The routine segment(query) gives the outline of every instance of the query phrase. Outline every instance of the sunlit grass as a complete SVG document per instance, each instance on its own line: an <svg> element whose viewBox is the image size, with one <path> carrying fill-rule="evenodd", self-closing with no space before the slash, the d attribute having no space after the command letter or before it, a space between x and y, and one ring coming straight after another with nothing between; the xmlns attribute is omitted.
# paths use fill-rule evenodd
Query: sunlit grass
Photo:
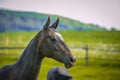
<svg viewBox="0 0 120 80"><path fill-rule="evenodd" d="M64 32L60 32L64 38L65 40L65 41L72 52L76 57L77 59L76 65L68 70L70 73L74 79L75 80L120 80L120 41L119 39L120 31L106 31L81 32L66 32L62 31ZM6 33L0 33L0 46L4 46L9 47L13 46L18 47L26 47L30 40L34 37L37 32L8 32ZM13 64L18 60L23 51L23 49L12 49L14 50L8 49L0 49L0 67L5 66L3 65ZM41 69L38 80L46 80L47 73L49 69L55 66L64 66L63 64L54 60L50 58L45 58L42 63ZM89 64L90 65L86 66L86 62L85 58L86 56L86 52L84 48L87 44L89 48L88 54L89 56Z"/></svg>
<svg viewBox="0 0 120 80"><path fill-rule="evenodd" d="M120 66L119 68L120 64L119 61L109 60L100 59L96 59L90 58L89 63L88 67L87 65L86 67L86 63L85 59L83 59L77 58L77 61L75 66L69 69L70 74L71 74L74 79L75 80L81 80L79 79L86 80L91 80L89 79L96 80L102 80L100 79L107 80L119 80L120 78L119 73L120 75ZM46 80L46 76L49 69L56 66L61 66L65 67L64 66L63 64L56 61L50 58L45 58L42 63L41 70L39 76L39 80ZM20 56L20 54L0 54L0 66L2 66L8 64L12 64L16 62Z"/></svg>

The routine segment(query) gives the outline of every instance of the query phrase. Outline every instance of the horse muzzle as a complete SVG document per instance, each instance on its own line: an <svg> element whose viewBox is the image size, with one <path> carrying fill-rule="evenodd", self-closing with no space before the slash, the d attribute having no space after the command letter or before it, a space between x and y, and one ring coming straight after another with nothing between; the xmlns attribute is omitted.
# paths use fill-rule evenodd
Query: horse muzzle
<svg viewBox="0 0 120 80"><path fill-rule="evenodd" d="M65 65L66 68L70 68L75 65L76 61L76 58L74 57L68 57L66 62Z"/></svg>

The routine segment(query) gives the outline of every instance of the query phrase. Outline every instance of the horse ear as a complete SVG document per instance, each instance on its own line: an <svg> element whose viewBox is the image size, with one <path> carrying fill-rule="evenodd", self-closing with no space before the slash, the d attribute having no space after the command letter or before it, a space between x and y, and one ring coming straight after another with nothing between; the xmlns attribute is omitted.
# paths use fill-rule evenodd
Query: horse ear
<svg viewBox="0 0 120 80"><path fill-rule="evenodd" d="M49 27L50 21L50 17L48 17L47 21L44 26L43 29L43 30L47 30Z"/></svg>
<svg viewBox="0 0 120 80"><path fill-rule="evenodd" d="M57 20L50 26L55 29L56 29L59 23L59 18L57 18Z"/></svg>

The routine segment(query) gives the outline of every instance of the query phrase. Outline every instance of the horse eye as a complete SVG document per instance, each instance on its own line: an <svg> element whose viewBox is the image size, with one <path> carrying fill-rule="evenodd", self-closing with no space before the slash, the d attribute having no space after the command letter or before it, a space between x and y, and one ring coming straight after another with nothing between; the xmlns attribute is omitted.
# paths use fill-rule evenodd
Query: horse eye
<svg viewBox="0 0 120 80"><path fill-rule="evenodd" d="M51 38L51 41L55 42L57 40L55 38Z"/></svg>

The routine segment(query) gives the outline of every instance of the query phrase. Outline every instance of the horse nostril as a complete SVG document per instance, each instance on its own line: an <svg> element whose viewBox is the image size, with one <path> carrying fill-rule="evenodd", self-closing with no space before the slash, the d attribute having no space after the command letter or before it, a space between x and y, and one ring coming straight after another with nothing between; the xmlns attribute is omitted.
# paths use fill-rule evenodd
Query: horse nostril
<svg viewBox="0 0 120 80"><path fill-rule="evenodd" d="M72 57L70 57L70 62L74 62L72 63L76 62L76 59Z"/></svg>

